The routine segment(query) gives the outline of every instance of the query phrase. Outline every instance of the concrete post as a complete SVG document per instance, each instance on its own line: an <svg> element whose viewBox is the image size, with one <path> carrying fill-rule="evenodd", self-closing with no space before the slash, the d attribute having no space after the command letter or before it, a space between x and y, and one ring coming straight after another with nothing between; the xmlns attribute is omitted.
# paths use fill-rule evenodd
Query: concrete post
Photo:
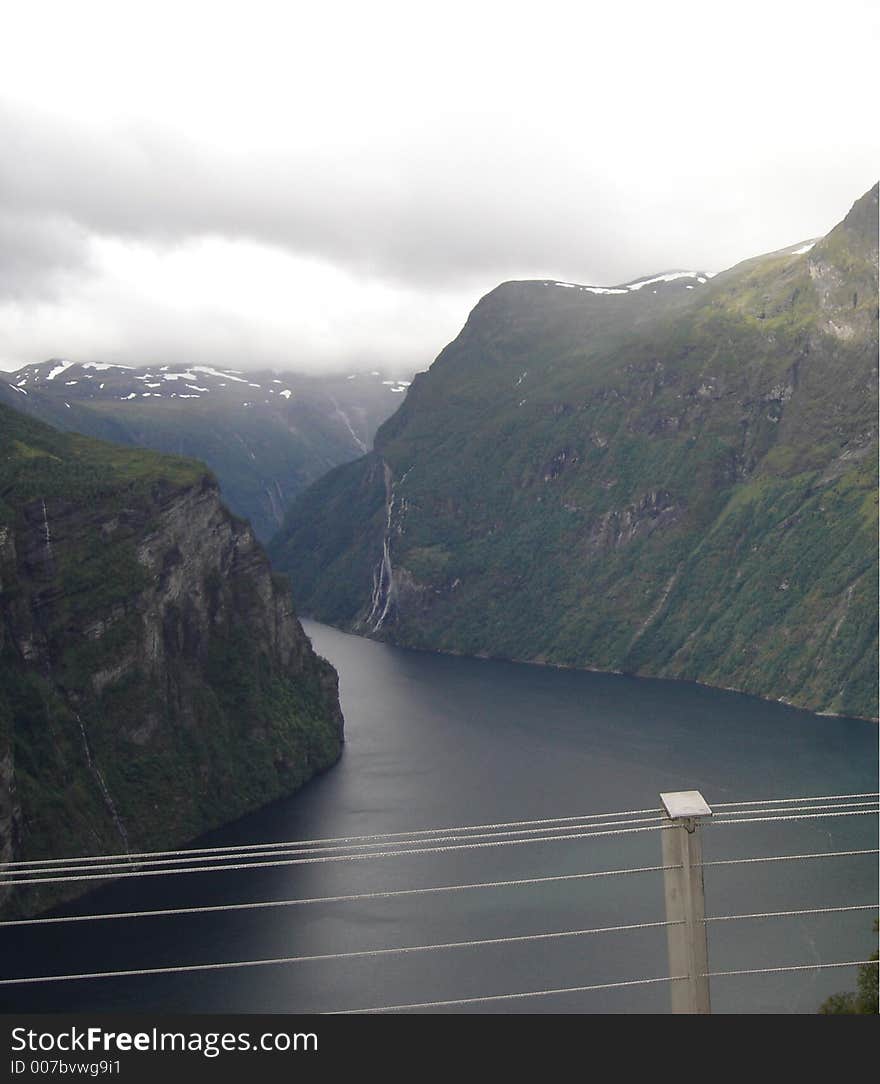
<svg viewBox="0 0 880 1084"><path fill-rule="evenodd" d="M711 1013L709 990L707 932L705 921L704 883L702 861L701 819L712 815L712 811L698 791L662 793L660 797L668 819L661 832L663 865L679 867L664 870L666 921L678 923L667 927L670 976L687 976L683 980L670 982L672 1013Z"/></svg>

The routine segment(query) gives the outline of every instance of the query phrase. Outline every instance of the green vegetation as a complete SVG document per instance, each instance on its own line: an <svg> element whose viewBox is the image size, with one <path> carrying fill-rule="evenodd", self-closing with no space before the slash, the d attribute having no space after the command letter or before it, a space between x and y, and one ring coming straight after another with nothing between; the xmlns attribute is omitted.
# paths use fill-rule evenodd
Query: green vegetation
<svg viewBox="0 0 880 1084"><path fill-rule="evenodd" d="M412 646L694 680L778 698L813 710L876 717L876 523L877 189L858 202L844 222L806 254L778 253L748 261L691 291L681 282L621 295L596 295L540 283L505 283L479 302L459 336L414 383L401 409L378 431L374 454L327 475L297 500L270 548L276 565L291 573L300 607L317 617ZM387 536L394 576L388 615L377 632L371 613L376 572ZM387 466L393 486L390 530L383 473Z"/></svg>
<svg viewBox="0 0 880 1084"><path fill-rule="evenodd" d="M162 455L143 449L130 449L71 433L63 433L0 404L0 524L12 521L19 504L30 500L59 498L72 503L110 499L121 508L128 499L135 500L156 486L179 487L193 484L211 477L202 463L180 457Z"/></svg>
<svg viewBox="0 0 880 1084"><path fill-rule="evenodd" d="M0 845L12 838L17 859L170 847L292 791L336 760L340 752L341 726L333 668L314 655L288 608L286 582L273 573L246 526L219 506L214 478L198 462L63 434L0 405ZM39 909L80 888L52 888L14 894L4 905L14 913Z"/></svg>
<svg viewBox="0 0 880 1084"><path fill-rule="evenodd" d="M362 603L363 584L370 582L373 567L381 552L381 537L385 492L381 462L374 455L368 455L360 463L364 469L349 472L345 466L333 470L307 491L297 512L297 538L302 540L303 562L298 566L294 589L297 606L301 609L301 601L308 598L331 622L344 622ZM270 554L276 567L286 567L281 548L275 553L270 546Z"/></svg>
<svg viewBox="0 0 880 1084"><path fill-rule="evenodd" d="M858 968L857 987L855 992L838 993L828 998L820 1008L820 1014L878 1014L880 1010L878 1006L878 953L876 949L869 958L874 963L864 964ZM878 921L874 921L874 932L878 932Z"/></svg>
<svg viewBox="0 0 880 1084"><path fill-rule="evenodd" d="M344 375L313 377L289 375L293 391L288 398L258 390L256 400L244 406L241 381L224 382L221 375L207 378L210 389L203 397L171 398L168 392L145 399L130 390L143 388L133 370L102 371L100 382L73 368L78 378L75 390L63 382L29 381L26 397L0 381L0 402L61 429L124 445L149 448L167 455L192 457L206 463L217 478L228 507L250 521L258 538L266 540L277 530L283 511L296 494L336 465L350 461L397 404L397 398L377 375L347 380ZM268 372L250 376L253 381L280 391L281 381Z"/></svg>
<svg viewBox="0 0 880 1084"><path fill-rule="evenodd" d="M229 405L213 404L208 398L182 408L179 404L99 402L80 405L77 425L85 432L100 434L116 442L153 448L167 454L193 456L208 463L222 486L223 496L230 508L250 521L259 538L268 539L277 528L279 509L311 481L357 452L316 410L303 410L294 425L280 415Z"/></svg>

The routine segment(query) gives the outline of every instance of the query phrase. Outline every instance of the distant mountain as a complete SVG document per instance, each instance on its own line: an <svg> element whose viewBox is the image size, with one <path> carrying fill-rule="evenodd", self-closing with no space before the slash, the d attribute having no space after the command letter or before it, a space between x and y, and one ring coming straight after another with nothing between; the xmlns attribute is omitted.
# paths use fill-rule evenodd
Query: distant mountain
<svg viewBox="0 0 880 1084"><path fill-rule="evenodd" d="M342 724L334 668L315 655L295 616L284 579L273 573L250 528L221 505L216 482L200 463L63 433L0 405L0 862L169 848L290 792L337 759L341 748ZM82 890L81 882L12 892L0 887L0 910L33 911Z"/></svg>
<svg viewBox="0 0 880 1084"><path fill-rule="evenodd" d="M547 281L505 282L479 302L457 339L444 349L427 373L418 375L399 411L378 432L373 453L331 472L299 497L269 549L275 564L293 574L298 605L323 621L420 648L693 680L781 699L816 710L876 717L877 383L877 186L825 237L752 259L716 276L676 271L610 289Z"/></svg>
<svg viewBox="0 0 880 1084"><path fill-rule="evenodd" d="M75 363L56 359L0 375L0 401L60 428L108 440L201 459L216 473L226 502L234 512L250 520L258 537L266 541L278 528L289 501L308 484L333 467L356 458L369 449L376 429L397 407L409 384L376 371L327 376L171 365L135 368L105 363Z"/></svg>

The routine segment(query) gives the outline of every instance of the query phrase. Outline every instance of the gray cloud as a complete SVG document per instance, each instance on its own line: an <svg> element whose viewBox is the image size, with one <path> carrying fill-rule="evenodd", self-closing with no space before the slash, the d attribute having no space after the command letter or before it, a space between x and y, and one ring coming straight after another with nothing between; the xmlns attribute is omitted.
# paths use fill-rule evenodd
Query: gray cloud
<svg viewBox="0 0 880 1084"><path fill-rule="evenodd" d="M645 174L616 176L611 163L600 164L559 139L557 130L529 133L525 148L512 118L497 118L483 143L476 143L473 129L423 134L411 144L379 149L372 158L359 158L344 147L305 154L289 149L256 154L204 147L141 122L100 135L37 115L28 115L0 108L0 135L5 151L0 173L0 204L7 220L18 217L20 240L8 253L5 280L11 283L19 247L25 269L37 251L50 261L54 237L60 265L68 266L76 248L75 231L169 245L208 235L255 240L392 282L444 287L481 275L565 274L608 283L671 266L720 267L776 244L783 245L828 228L871 181L869 152L852 147L847 171L817 163L811 147L749 164L751 169L720 183L711 166L697 164L691 179L662 176L667 163L645 163ZM23 242L27 229L34 230L31 256Z"/></svg>
<svg viewBox="0 0 880 1084"><path fill-rule="evenodd" d="M48 236L50 224L72 221L90 233L169 244L206 235L257 240L393 281L446 284L469 274L567 262L589 250L591 262L603 270L617 246L596 224L607 212L607 195L597 191L589 173L577 179L579 194L573 202L571 165L561 161L558 149L533 145L528 156L516 152L515 134L495 132L496 149L457 145L453 139L390 148L388 161L359 159L344 148L299 154L291 149L254 155L203 147L139 123L100 136L37 115L26 116L0 108L0 137L6 150L0 171L0 203L8 212L39 223Z"/></svg>
<svg viewBox="0 0 880 1084"><path fill-rule="evenodd" d="M25 211L14 212L0 207L0 298L6 298L21 302L29 299L56 300L63 288L62 281L64 273L76 270L83 272L88 268L90 260L87 235L84 229L69 219L56 214Z"/></svg>
<svg viewBox="0 0 880 1084"><path fill-rule="evenodd" d="M699 0L597 6L547 0L538 17L531 4L478 2L437 14L379 1L330 10L255 12L247 21L218 10L207 41L201 16L174 11L175 36L152 14L137 24L144 48L131 51L129 17L109 2L99 20L105 38L84 31L76 6L59 5L51 38L38 15L21 6L18 46L7 58L6 94L0 101L0 366L35 360L43 353L153 360L157 354L265 364L280 357L313 366L347 365L359 357L409 368L423 367L456 331L479 296L506 278L548 277L607 285L670 268L719 270L741 259L826 232L876 178L872 29L877 8L863 0L839 0L832 15L819 0L801 0L797 7L744 0L736 18Z"/></svg>

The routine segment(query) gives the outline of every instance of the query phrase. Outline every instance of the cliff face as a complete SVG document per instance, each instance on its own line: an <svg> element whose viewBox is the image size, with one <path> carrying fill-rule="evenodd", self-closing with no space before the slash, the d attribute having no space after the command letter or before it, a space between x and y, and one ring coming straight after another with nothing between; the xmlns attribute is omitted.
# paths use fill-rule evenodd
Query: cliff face
<svg viewBox="0 0 880 1084"><path fill-rule="evenodd" d="M343 737L335 670L314 653L293 612L286 581L274 574L250 527L223 508L215 480L197 463L117 448L57 432L0 407L0 827L0 861L169 847L293 790L338 757ZM57 895L32 893L6 901L8 907L33 909L55 901Z"/></svg>
<svg viewBox="0 0 880 1084"><path fill-rule="evenodd" d="M876 717L877 187L873 188L825 238L755 258L713 277L677 272L608 290L547 281L506 283L479 301L459 336L414 383L402 407L379 431L373 453L320 479L298 500L270 547L276 565L294 576L297 604L320 619L409 646L700 681L785 700L819 711Z"/></svg>

